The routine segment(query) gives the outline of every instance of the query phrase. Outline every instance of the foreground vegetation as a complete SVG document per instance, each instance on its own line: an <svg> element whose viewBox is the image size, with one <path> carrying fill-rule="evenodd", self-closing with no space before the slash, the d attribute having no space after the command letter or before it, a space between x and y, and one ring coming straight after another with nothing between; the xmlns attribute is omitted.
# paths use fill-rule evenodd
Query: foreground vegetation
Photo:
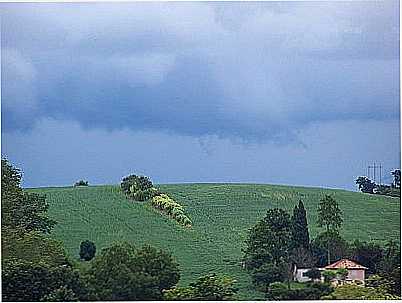
<svg viewBox="0 0 402 303"><path fill-rule="evenodd" d="M382 243L400 238L400 199L339 190L250 184L180 184L155 186L161 191L167 194L184 207L192 222L192 229L184 228L167 216L162 215L150 205L127 199L118 186L95 186L70 188L47 188L29 189L31 193L46 194L49 205L49 217L63 223L55 226L51 236L63 242L70 256L78 259L79 244L86 239L93 241L98 249L108 247L118 239L128 241L138 246L149 244L172 253L180 264L181 276L179 287L187 286L201 276L214 272L228 275L234 278L239 289L237 299L263 299L264 295L254 290L250 278L241 267L242 252L248 231L259 219L263 218L269 208L280 207L286 209L290 212L300 199L304 201L311 237L315 237L318 233L316 210L321 198L326 194L333 195L343 212L343 228L341 233L344 238L350 241L358 238L363 241L373 240Z"/></svg>

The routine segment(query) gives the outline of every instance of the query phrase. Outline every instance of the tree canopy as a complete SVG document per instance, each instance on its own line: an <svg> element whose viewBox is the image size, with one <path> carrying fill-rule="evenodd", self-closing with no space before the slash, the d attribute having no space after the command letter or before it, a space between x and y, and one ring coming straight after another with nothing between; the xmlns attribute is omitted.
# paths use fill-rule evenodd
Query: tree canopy
<svg viewBox="0 0 402 303"><path fill-rule="evenodd" d="M46 213L49 207L45 200L45 197L34 193L25 193L21 187L21 181L22 175L21 171L10 164L7 159L1 159L2 169L2 182L1 186L2 208L2 227L19 228L28 231L38 231L46 233L50 233L56 222L48 217Z"/></svg>
<svg viewBox="0 0 402 303"><path fill-rule="evenodd" d="M129 243L121 243L102 250L100 254L92 261L88 279L90 287L91 295L91 300L123 300L127 301L140 300L158 300L162 299L162 290L172 288L178 281L180 276L179 272L178 265L168 253L149 246L145 246L140 249L137 249Z"/></svg>

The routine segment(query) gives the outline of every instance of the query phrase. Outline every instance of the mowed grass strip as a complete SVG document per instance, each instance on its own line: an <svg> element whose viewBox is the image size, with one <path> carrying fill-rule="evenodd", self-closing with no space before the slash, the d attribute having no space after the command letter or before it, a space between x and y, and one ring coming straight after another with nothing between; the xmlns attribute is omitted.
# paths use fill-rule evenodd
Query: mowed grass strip
<svg viewBox="0 0 402 303"><path fill-rule="evenodd" d="M50 205L49 214L59 222L52 234L55 238L62 240L72 257L77 258L80 242L87 239L95 242L98 250L117 241L130 241L137 245L147 243L169 251L176 257L181 266L182 276L180 284L185 285L202 275L212 272L223 273L233 276L237 280L240 287L239 299L263 299L262 294L254 291L251 287L249 277L241 268L240 264L244 242L249 228L265 215L266 209L274 207L282 207L291 211L299 199L303 200L307 211L311 236L315 236L319 231L316 225L316 210L320 199L326 194L333 195L343 212L344 221L343 236L349 240L358 239L363 240L386 241L392 239L400 241L400 199L339 190L297 187L249 184L175 184L156 186L186 208L186 212L193 222L192 229L184 228L169 218L161 215L148 205L126 199L117 186L93 186L78 188L46 188L30 189L30 191L46 194Z"/></svg>

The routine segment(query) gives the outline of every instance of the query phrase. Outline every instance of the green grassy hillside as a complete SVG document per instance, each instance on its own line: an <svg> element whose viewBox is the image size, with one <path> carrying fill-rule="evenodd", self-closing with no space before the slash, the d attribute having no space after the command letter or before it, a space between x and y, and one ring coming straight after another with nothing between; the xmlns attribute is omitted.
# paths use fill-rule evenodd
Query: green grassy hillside
<svg viewBox="0 0 402 303"><path fill-rule="evenodd" d="M46 194L50 205L49 214L59 222L52 234L55 238L62 240L71 256L78 258L79 243L87 239L95 242L98 250L116 241L128 240L138 245L146 243L168 250L176 257L181 266L182 274L181 284L186 284L209 272L225 273L236 278L240 287L240 299L258 299L262 296L250 288L249 276L240 268L241 251L248 229L258 220L263 217L268 208L283 207L291 211L298 200L302 198L307 211L311 236L319 232L315 226L317 205L324 194L332 194L338 202L344 214L344 223L343 236L349 240L356 239L381 241L400 238L400 199L338 190L266 185L240 184L176 184L156 186L170 195L186 208L186 212L194 222L191 229L181 227L172 220L160 214L146 204L127 200L117 186L96 186L76 188L50 188L30 189L30 191Z"/></svg>

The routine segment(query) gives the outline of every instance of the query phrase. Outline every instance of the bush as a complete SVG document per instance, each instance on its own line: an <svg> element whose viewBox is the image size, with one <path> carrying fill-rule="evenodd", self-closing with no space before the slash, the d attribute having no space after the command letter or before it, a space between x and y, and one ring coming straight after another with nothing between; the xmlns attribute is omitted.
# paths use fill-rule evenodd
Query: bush
<svg viewBox="0 0 402 303"><path fill-rule="evenodd" d="M159 192L153 185L151 181L148 177L144 176L131 175L123 178L121 184L121 188L126 195L133 199L137 201L146 201L159 194Z"/></svg>
<svg viewBox="0 0 402 303"><path fill-rule="evenodd" d="M79 277L78 272L67 266L50 266L44 263L34 263L20 260L18 261L5 262L3 265L2 280L2 299L5 301L38 301L43 300L46 296L51 295L55 296L58 289L62 288L69 289L68 294L77 297L84 298L86 294L86 289Z"/></svg>
<svg viewBox="0 0 402 303"><path fill-rule="evenodd" d="M237 293L238 289L234 285L236 281L229 277L220 277L215 274L211 274L206 276L199 278L196 282L190 283L189 287L182 287L170 289L164 292L164 299L172 301L173 300L180 300L211 301L229 300L233 300L233 296Z"/></svg>
<svg viewBox="0 0 402 303"><path fill-rule="evenodd" d="M80 245L80 253L79 251L80 259L83 260L88 261L94 258L96 253L96 247L94 243L88 240L84 241L82 241Z"/></svg>
<svg viewBox="0 0 402 303"><path fill-rule="evenodd" d="M88 181L80 180L81 181L77 181L74 185L75 187L80 186L88 186Z"/></svg>
<svg viewBox="0 0 402 303"><path fill-rule="evenodd" d="M153 197L151 201L151 205L155 208L162 211L163 212L170 216L180 224L187 227L191 227L192 223L190 219L185 215L183 206L176 202L166 194L161 194Z"/></svg>
<svg viewBox="0 0 402 303"><path fill-rule="evenodd" d="M316 269L318 268L314 268L310 270L305 273L305 277L306 276L311 279L314 280L319 280L321 278L321 274L320 270Z"/></svg>
<svg viewBox="0 0 402 303"><path fill-rule="evenodd" d="M273 300L319 300L323 296L330 294L334 289L329 285L324 283L314 284L306 284L306 288L296 289L289 289L285 283L275 282L270 285L266 294L266 299Z"/></svg>
<svg viewBox="0 0 402 303"><path fill-rule="evenodd" d="M149 189L153 187L153 185L151 181L148 177L144 176L131 175L126 177L125 176L122 180L121 185L122 190L127 194L140 190L145 190Z"/></svg>
<svg viewBox="0 0 402 303"><path fill-rule="evenodd" d="M329 282L336 278L337 274L336 271L330 270L326 270L322 272L322 276L324 277L324 281L327 282Z"/></svg>
<svg viewBox="0 0 402 303"><path fill-rule="evenodd" d="M142 300L158 300L162 299L162 290L171 288L176 285L180 277L178 265L171 256L167 253L149 246L145 246L140 249L137 249L128 243L116 244L111 247L102 250L100 254L93 260L88 273L88 281L91 292L90 301L110 301L121 300L125 301Z"/></svg>

